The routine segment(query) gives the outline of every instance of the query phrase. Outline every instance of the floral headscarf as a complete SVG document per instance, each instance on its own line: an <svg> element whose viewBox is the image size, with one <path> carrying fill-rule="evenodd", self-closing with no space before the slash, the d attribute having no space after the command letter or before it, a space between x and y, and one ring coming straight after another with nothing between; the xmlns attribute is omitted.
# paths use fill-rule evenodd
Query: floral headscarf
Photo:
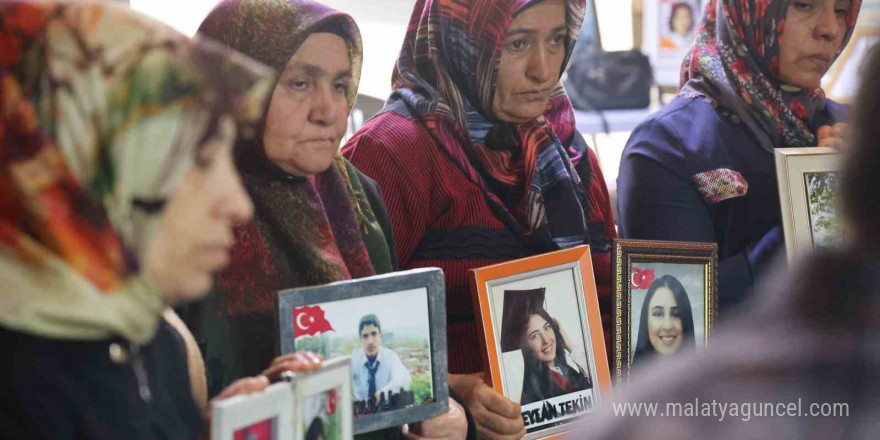
<svg viewBox="0 0 880 440"><path fill-rule="evenodd" d="M473 183L481 187L493 211L515 232L547 241L559 249L590 241L585 220L588 208L584 188L573 165L584 151L569 147L576 141L585 149L582 138L576 134L573 109L560 83L554 91L544 114L527 123L507 123L499 121L492 111L499 64L507 29L518 12L542 0L418 0L415 6L393 78L394 91L383 111L393 111L418 121L426 127L438 145ZM574 47L584 15L585 0L566 0L566 55L559 73L561 75Z"/></svg>
<svg viewBox="0 0 880 440"><path fill-rule="evenodd" d="M172 194L184 173L193 165L198 146L215 134L220 117L232 116L240 123L239 133L253 132L251 125L260 119L275 76L270 70L210 42L195 42L161 24L119 6L94 2L18 1L0 2L0 203L0 324L9 328L46 337L68 339L96 339L120 336L138 344L151 340L165 305L160 291L138 275L138 256L147 245L151 229L162 201Z"/></svg>
<svg viewBox="0 0 880 440"><path fill-rule="evenodd" d="M765 149L771 151L776 147L794 147L815 146L817 142L813 118L825 106L825 96L821 88L807 89L792 92L783 90L779 77L780 42L791 0L710 0L706 7L704 19L691 52L685 59L681 73L681 94L685 96L699 96L708 99L722 114L745 124ZM844 48L851 37L861 5L861 0L852 0L846 19L846 31L840 50Z"/></svg>

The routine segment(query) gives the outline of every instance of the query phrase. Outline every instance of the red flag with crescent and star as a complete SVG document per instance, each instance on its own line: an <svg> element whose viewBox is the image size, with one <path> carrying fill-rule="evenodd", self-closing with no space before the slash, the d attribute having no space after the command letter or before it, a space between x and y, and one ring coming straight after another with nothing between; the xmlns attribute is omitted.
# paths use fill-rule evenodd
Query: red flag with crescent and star
<svg viewBox="0 0 880 440"><path fill-rule="evenodd" d="M328 391L326 406L325 413L328 417L333 415L336 413L338 400L337 393L335 389L331 389L333 390Z"/></svg>
<svg viewBox="0 0 880 440"><path fill-rule="evenodd" d="M237 430L233 433L233 440L273 440L276 436L275 432L274 419L268 419L263 421L262 421Z"/></svg>
<svg viewBox="0 0 880 440"><path fill-rule="evenodd" d="M296 308L293 310L294 328L294 337L307 336L315 335L321 332L335 331L325 317L323 309L319 306L305 306Z"/></svg>
<svg viewBox="0 0 880 440"><path fill-rule="evenodd" d="M646 269L632 268L631 289L636 290L641 290L648 289L653 282L655 278L654 269Z"/></svg>

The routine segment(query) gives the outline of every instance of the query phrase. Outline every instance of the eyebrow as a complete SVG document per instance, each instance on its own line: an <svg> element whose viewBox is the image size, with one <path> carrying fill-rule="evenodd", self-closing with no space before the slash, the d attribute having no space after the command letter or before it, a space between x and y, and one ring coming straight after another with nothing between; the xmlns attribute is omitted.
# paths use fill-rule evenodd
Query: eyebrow
<svg viewBox="0 0 880 440"><path fill-rule="evenodd" d="M538 33L538 31L534 29L526 28L518 28L512 29L507 33L507 39L513 36L524 35L530 36ZM560 25L550 31L551 34L554 34L558 32L565 31L566 29L566 25Z"/></svg>
<svg viewBox="0 0 880 440"><path fill-rule="evenodd" d="M285 74L301 73L311 77L322 77L327 75L327 71L320 67L312 64L298 62L285 69ZM333 79L340 79L352 76L352 69L347 69L337 74Z"/></svg>

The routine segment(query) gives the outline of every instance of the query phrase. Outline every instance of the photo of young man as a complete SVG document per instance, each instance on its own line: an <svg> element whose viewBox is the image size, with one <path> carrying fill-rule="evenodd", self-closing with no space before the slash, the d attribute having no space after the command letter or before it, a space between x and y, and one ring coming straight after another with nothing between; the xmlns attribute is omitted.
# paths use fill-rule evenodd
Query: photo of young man
<svg viewBox="0 0 880 440"><path fill-rule="evenodd" d="M353 396L355 401L371 400L377 402L394 400L392 395L410 390L411 380L411 375L398 356L392 349L382 346L382 333L380 321L375 314L368 314L361 318L358 325L358 330L360 337L361 348L352 354Z"/></svg>

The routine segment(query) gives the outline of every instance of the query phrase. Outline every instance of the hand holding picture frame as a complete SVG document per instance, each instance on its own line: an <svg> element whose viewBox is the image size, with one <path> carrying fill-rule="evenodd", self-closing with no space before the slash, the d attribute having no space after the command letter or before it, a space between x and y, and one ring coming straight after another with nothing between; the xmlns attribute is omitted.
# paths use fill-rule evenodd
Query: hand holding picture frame
<svg viewBox="0 0 880 440"><path fill-rule="evenodd" d="M836 203L837 173L841 166L841 158L839 152L833 148L813 147L776 149L775 153L782 219L786 250L789 263L794 262L815 251L836 247L842 238L842 226L836 214Z"/></svg>
<svg viewBox="0 0 880 440"><path fill-rule="evenodd" d="M527 431L526 439L554 438L569 430L580 415L592 412L600 401L612 391L589 246L580 246L472 270L472 285L480 315L482 346L486 348L483 357L492 387L509 399L522 405L522 415Z"/></svg>
<svg viewBox="0 0 880 440"><path fill-rule="evenodd" d="M614 272L614 323L612 332L614 383L619 384L628 379L631 367L655 358L679 354L688 350L705 348L712 328L717 320L717 245L713 243L680 242L615 239L612 253Z"/></svg>
<svg viewBox="0 0 880 440"><path fill-rule="evenodd" d="M293 440L294 412L293 394L290 383L283 382L270 386L262 392L249 395L242 395L229 398L212 404L211 435L211 440Z"/></svg>
<svg viewBox="0 0 880 440"><path fill-rule="evenodd" d="M315 286L284 290L275 294L280 354L308 350L330 358L350 355L352 409L355 435L429 419L448 412L448 384L444 277L441 269L429 268L388 274Z"/></svg>

